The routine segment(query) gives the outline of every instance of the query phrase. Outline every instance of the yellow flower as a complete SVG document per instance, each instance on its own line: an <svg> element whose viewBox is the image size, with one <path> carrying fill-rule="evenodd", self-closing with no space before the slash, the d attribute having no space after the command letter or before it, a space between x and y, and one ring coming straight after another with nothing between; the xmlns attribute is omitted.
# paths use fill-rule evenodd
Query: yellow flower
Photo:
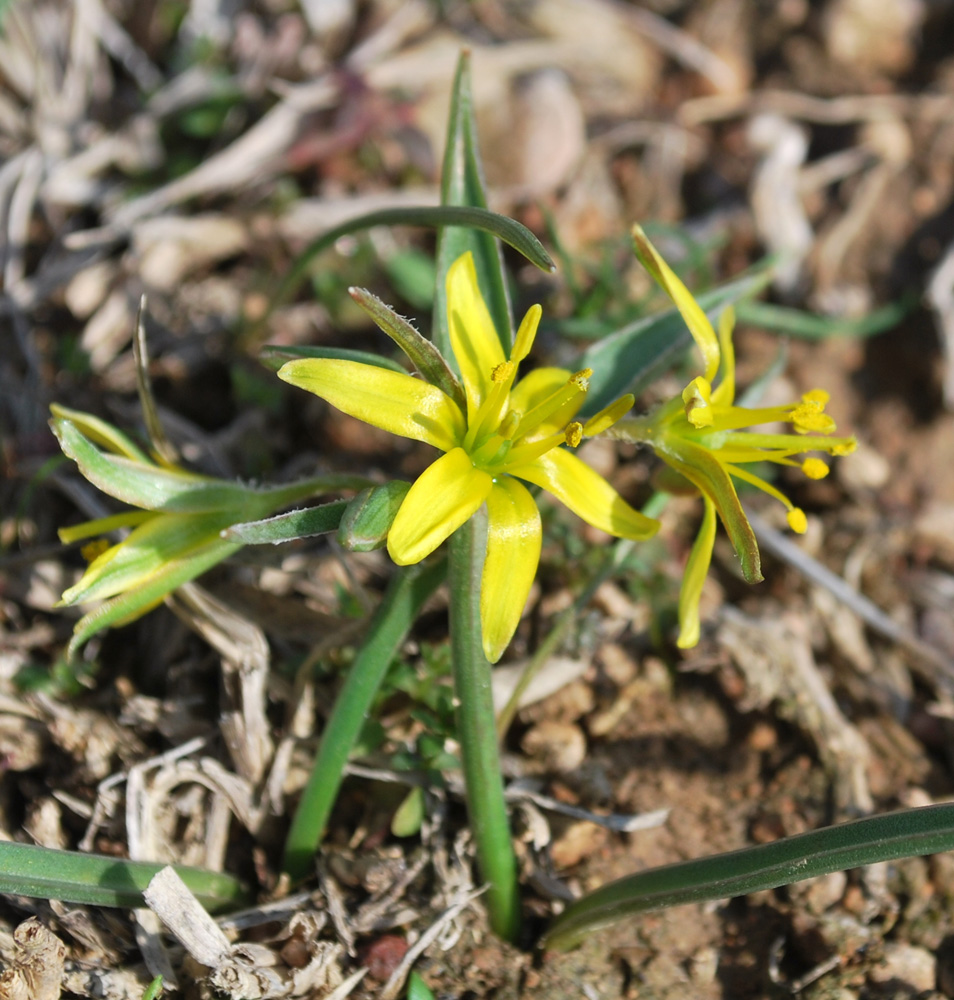
<svg viewBox="0 0 954 1000"><path fill-rule="evenodd" d="M655 533L659 524L636 511L601 477L562 445L577 446L583 437L604 431L632 406L632 397L624 397L583 423L573 420L584 401L591 372L541 367L517 382L517 368L530 352L541 314L540 306L531 307L520 326L509 358L505 357L498 335L479 289L473 260L469 252L454 262L447 274L448 318L451 344L463 382L462 392L452 393L412 376L348 360L306 359L287 362L278 373L283 380L312 392L344 412L392 433L431 444L444 453L413 483L389 530L387 544L392 559L401 566L423 560L486 503L488 518L487 547L482 577L481 612L484 651L490 662L498 661L517 627L537 568L541 547L541 522L535 499L518 479L545 488L585 521L620 538L644 539Z"/></svg>
<svg viewBox="0 0 954 1000"><path fill-rule="evenodd" d="M96 633L107 627L127 624L154 608L177 587L193 579L240 549L243 544L223 537L225 530L239 523L264 518L288 504L331 489L366 485L366 481L350 477L327 477L260 490L237 483L194 474L162 460L154 461L118 429L95 416L53 405L51 427L64 453L76 462L81 474L103 492L132 506L120 513L59 530L60 539L66 543L92 538L82 549L90 564L79 581L62 595L60 607L100 600L104 602L77 622L69 649L70 654ZM131 529L123 540L112 545L102 537L122 529Z"/></svg>
<svg viewBox="0 0 954 1000"><path fill-rule="evenodd" d="M745 481L784 504L790 528L801 533L807 529L806 515L773 485L743 466L763 462L798 467L811 479L821 479L828 473L828 464L819 457L795 458L813 450L841 456L855 450L854 437L830 437L837 427L825 410L829 394L816 388L795 403L762 409L735 406L735 363L732 342L733 310L723 310L717 335L703 310L638 227L634 228L635 251L640 260L677 306L704 358L704 374L692 380L681 395L648 416L621 421L611 433L617 438L648 443L670 467L702 494L705 506L702 524L687 563L680 595L678 645L684 649L696 645L700 633L699 600L712 555L718 514L741 561L742 572L748 583L762 580L757 542L738 498L734 480ZM773 423L789 423L794 433L759 433L744 428ZM721 380L713 384L721 370Z"/></svg>

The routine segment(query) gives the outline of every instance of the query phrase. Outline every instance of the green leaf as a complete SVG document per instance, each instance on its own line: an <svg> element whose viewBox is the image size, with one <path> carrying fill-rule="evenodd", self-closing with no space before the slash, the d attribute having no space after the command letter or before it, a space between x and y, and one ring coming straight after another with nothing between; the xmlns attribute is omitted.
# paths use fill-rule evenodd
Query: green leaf
<svg viewBox="0 0 954 1000"><path fill-rule="evenodd" d="M394 836L401 837L414 836L420 831L424 815L424 795L422 787L414 787L409 792L396 811L391 822L391 832Z"/></svg>
<svg viewBox="0 0 954 1000"><path fill-rule="evenodd" d="M254 492L243 486L178 470L173 471L116 455L110 455L100 451L69 420L56 418L50 424L64 454L75 461L82 475L103 492L130 505L150 510L184 513L204 513L231 507L240 510Z"/></svg>
<svg viewBox="0 0 954 1000"><path fill-rule="evenodd" d="M163 979L162 975L158 975L149 983L143 995L142 1000L155 1000L161 993L163 986Z"/></svg>
<svg viewBox="0 0 954 1000"><path fill-rule="evenodd" d="M66 902L112 907L135 908L145 906L143 892L151 880L167 864L126 861L112 857L50 849L34 845L0 841L0 892ZM176 872L203 905L211 911L244 903L244 894L240 883L230 875L192 867L175 867Z"/></svg>
<svg viewBox="0 0 954 1000"><path fill-rule="evenodd" d="M524 226L517 221L487 210L485 198L477 202L444 199L441 206L420 206L384 209L353 218L329 230L311 242L299 255L281 282L264 315L252 325L256 329L264 327L275 309L290 298L302 283L313 260L344 236L379 226L393 226L404 225L430 228L453 227L467 227L467 231L478 230L484 243L496 249L495 236L511 246L541 270L552 271L555 266L540 241Z"/></svg>
<svg viewBox="0 0 954 1000"><path fill-rule="evenodd" d="M295 881L310 875L314 855L323 836L344 775L344 768L367 720L369 712L386 673L426 600L446 576L446 564L442 561L400 568L392 579L384 598L368 624L365 643L351 666L325 725L311 773L296 810L286 841L282 868Z"/></svg>
<svg viewBox="0 0 954 1000"><path fill-rule="evenodd" d="M456 402L462 412L466 412L466 399L462 385L435 344L423 336L406 320L370 292L359 288L351 288L349 292L352 298L403 351L425 380L441 389Z"/></svg>
<svg viewBox="0 0 954 1000"><path fill-rule="evenodd" d="M433 992L429 988L416 970L412 970L409 976L407 994L407 1000L435 1000Z"/></svg>
<svg viewBox="0 0 954 1000"><path fill-rule="evenodd" d="M594 370L581 416L591 415L627 392L638 393L676 360L692 343L692 338L681 316L675 308L663 313L641 319L624 327L588 348L576 363L578 368L588 367ZM767 285L771 278L771 272L764 269L698 296L698 302L712 319L726 306L756 294Z"/></svg>
<svg viewBox="0 0 954 1000"><path fill-rule="evenodd" d="M571 948L596 930L647 910L701 901L723 899L772 888L839 871L890 860L954 850L954 802L856 820L745 849L651 869L612 882L571 904L550 926L541 943L543 948Z"/></svg>
<svg viewBox="0 0 954 1000"><path fill-rule="evenodd" d="M387 534L410 487L406 481L394 480L382 486L372 487L361 492L349 503L341 519L337 539L342 546L351 551L367 552L380 548L386 544Z"/></svg>
<svg viewBox="0 0 954 1000"><path fill-rule="evenodd" d="M340 500L314 507L295 510L268 518L233 525L221 533L225 540L248 545L277 544L301 538L320 535L337 530L343 514L352 501Z"/></svg>
<svg viewBox="0 0 954 1000"><path fill-rule="evenodd" d="M855 318L846 318L814 315L803 311L771 303L757 302L741 302L737 308L737 320L741 323L746 323L791 336L806 339L824 339L832 337L866 338L893 328L918 304L919 298L916 294L903 296L899 301L890 303L863 316Z"/></svg>
<svg viewBox="0 0 954 1000"><path fill-rule="evenodd" d="M465 252L472 251L479 283L506 355L513 341L513 320L500 246L489 232L447 224L440 231L437 248L437 270L432 339L445 357L452 357L447 318L446 276L452 263ZM460 56L453 86L441 185L441 203L445 206L463 206L485 209L487 205L482 167L479 155L470 81L470 54L464 50ZM542 269L553 270L552 263L544 250L545 262Z"/></svg>

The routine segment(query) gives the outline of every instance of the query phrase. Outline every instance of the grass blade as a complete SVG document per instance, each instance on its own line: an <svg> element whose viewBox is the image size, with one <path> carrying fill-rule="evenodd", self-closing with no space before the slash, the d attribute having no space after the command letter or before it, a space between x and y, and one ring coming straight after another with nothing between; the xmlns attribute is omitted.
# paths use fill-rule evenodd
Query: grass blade
<svg viewBox="0 0 954 1000"><path fill-rule="evenodd" d="M114 907L134 908L145 906L143 892L153 877L167 865L163 863L134 862L105 856L57 850L26 844L0 841L0 892L72 903ZM211 911L241 904L246 900L240 883L230 875L182 865L176 872L202 904Z"/></svg>
<svg viewBox="0 0 954 1000"><path fill-rule="evenodd" d="M444 225L439 234L437 249L437 277L432 338L444 357L452 357L447 321L446 276L450 265L467 250L473 253L478 280L506 355L512 343L513 328L512 314L500 247L489 230L477 230L465 222ZM460 206L471 210L487 208L482 166L479 155L470 81L470 56L466 51L461 54L453 86L446 147L442 171L441 200L443 207ZM554 264L540 245L543 257L532 261L544 270L553 270Z"/></svg>
<svg viewBox="0 0 954 1000"><path fill-rule="evenodd" d="M722 899L772 888L837 871L894 859L937 853L954 849L954 802L871 817L786 838L768 844L656 868L619 879L576 901L551 924L542 941L543 948L571 948L593 931L643 911L693 902Z"/></svg>

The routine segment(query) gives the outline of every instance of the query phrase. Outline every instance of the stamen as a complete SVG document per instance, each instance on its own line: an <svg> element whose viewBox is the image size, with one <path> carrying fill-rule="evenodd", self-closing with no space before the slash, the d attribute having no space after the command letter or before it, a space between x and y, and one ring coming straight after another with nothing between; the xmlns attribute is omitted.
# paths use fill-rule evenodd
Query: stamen
<svg viewBox="0 0 954 1000"><path fill-rule="evenodd" d="M566 444L575 449L581 442L583 435L583 425L575 420L566 426L565 435Z"/></svg>
<svg viewBox="0 0 954 1000"><path fill-rule="evenodd" d="M589 379L592 374L592 369L584 369L571 376L565 384L528 411L522 418L514 435L515 439L525 437L534 431L580 393L587 391Z"/></svg>
<svg viewBox="0 0 954 1000"><path fill-rule="evenodd" d="M825 478L830 471L828 465L821 459L814 457L809 457L804 460L801 466L803 472L809 479L818 480Z"/></svg>
<svg viewBox="0 0 954 1000"><path fill-rule="evenodd" d="M516 367L512 361L505 361L494 367L491 374L491 379L493 383L498 384L507 380L513 373Z"/></svg>
<svg viewBox="0 0 954 1000"><path fill-rule="evenodd" d="M807 518L803 510L794 506L787 512L786 519L791 529L797 533L804 534L807 530Z"/></svg>
<svg viewBox="0 0 954 1000"><path fill-rule="evenodd" d="M683 390L682 397L685 407L686 418L696 428L711 426L714 421L711 404L711 384L702 376L696 378Z"/></svg>
<svg viewBox="0 0 954 1000"><path fill-rule="evenodd" d="M102 554L110 549L111 543L105 538L99 538L88 543L80 548L81 553L83 558L89 563L91 563Z"/></svg>
<svg viewBox="0 0 954 1000"><path fill-rule="evenodd" d="M583 426L583 435L588 436L594 436L607 430L623 417L632 407L635 397L631 394L626 394L591 417Z"/></svg>

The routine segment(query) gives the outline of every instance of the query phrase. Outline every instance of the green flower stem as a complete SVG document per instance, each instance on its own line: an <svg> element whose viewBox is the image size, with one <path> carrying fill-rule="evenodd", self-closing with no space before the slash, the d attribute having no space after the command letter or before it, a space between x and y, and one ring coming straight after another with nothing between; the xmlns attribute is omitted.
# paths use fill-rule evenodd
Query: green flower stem
<svg viewBox="0 0 954 1000"><path fill-rule="evenodd" d="M490 884L486 898L492 928L503 939L514 941L519 931L520 915L516 860L512 844L504 798L491 687L491 668L483 653L480 612L481 580L486 541L486 514L483 508L451 536L449 544L450 626L455 692L458 701L457 724L468 809L481 875Z"/></svg>
<svg viewBox="0 0 954 1000"><path fill-rule="evenodd" d="M341 784L349 755L367 718L374 699L392 661L424 602L444 578L446 565L442 561L429 565L414 566L396 573L385 596L370 622L367 640L352 665L326 725L311 774L295 814L285 845L283 869L295 882L307 876Z"/></svg>
<svg viewBox="0 0 954 1000"><path fill-rule="evenodd" d="M954 850L954 802L862 819L786 838L768 844L651 869L609 883L572 904L551 924L542 941L543 948L565 949L573 946L595 930L646 910L708 900L722 899L772 888L832 872L895 859Z"/></svg>
<svg viewBox="0 0 954 1000"><path fill-rule="evenodd" d="M113 907L134 908L144 906L143 893L150 881L167 864L128 861L106 856L51 849L29 844L0 841L0 893L19 895L73 903ZM242 905L246 899L240 883L230 875L198 868L181 866L174 869L204 907L210 910Z"/></svg>

